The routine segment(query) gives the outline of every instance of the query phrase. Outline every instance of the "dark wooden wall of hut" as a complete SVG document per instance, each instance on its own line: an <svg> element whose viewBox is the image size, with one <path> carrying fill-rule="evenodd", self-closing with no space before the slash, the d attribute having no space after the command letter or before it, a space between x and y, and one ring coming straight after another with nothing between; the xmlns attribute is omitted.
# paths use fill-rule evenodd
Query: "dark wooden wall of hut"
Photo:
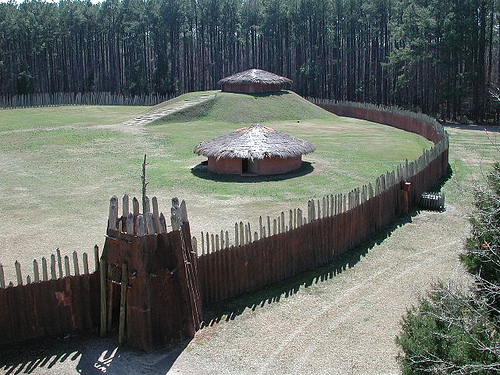
<svg viewBox="0 0 500 375"><path fill-rule="evenodd" d="M242 84L226 83L222 85L222 91L226 92L243 93L249 93L251 94L256 93L277 92L282 90L283 86L282 84L261 84L257 83L247 84Z"/></svg>

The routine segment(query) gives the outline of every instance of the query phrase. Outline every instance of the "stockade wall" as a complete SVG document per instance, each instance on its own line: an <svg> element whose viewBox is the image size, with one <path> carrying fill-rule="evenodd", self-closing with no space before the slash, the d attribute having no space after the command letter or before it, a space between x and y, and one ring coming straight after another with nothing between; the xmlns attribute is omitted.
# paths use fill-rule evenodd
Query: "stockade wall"
<svg viewBox="0 0 500 375"><path fill-rule="evenodd" d="M230 244L228 231L217 234L202 233L200 240L192 239L193 248L198 248L198 258L189 260L189 241L183 241L184 264L189 265L185 274L196 274L191 278L200 288L200 293L191 291L191 302L180 299L179 304L193 303L199 296L206 304L237 296L284 279L327 262L367 240L416 203L422 193L435 184L448 168L448 140L445 132L437 122L424 116L349 103L316 102L326 108L337 113L384 123L421 134L436 143L432 149L424 152L418 160L402 164L394 171L381 176L375 181L345 194L332 195L310 200L304 212L298 208L273 218L261 218L255 232L250 228L250 224L236 223L234 230L234 245ZM42 259L40 271L38 261L33 263L33 276L23 278L20 264L16 263L17 287L12 284L6 285L0 264L0 343L8 343L42 336L65 333L97 326L101 320L102 329L101 298L98 249L96 247L94 273L89 272L88 256L83 254L83 262L79 264L77 254L62 259L59 252L48 259ZM174 315L167 307L160 309L156 306L151 309L151 318L144 319L152 328L171 323ZM168 342L170 333L160 331L139 342L139 346L146 347L157 341ZM166 290L160 281L152 283L148 300L157 301L156 296L165 294ZM194 329L198 326L198 304L194 303L195 308L190 307ZM117 212L109 217L118 230ZM133 220L125 221L131 223L143 216L137 215L134 202ZM147 208L146 223L151 222L151 212ZM189 227L187 222L182 235L188 237ZM410 190L405 189L404 181L412 183ZM159 274L155 273L146 277L156 279ZM168 332L179 332L172 327ZM161 340L154 335L162 334Z"/></svg>
<svg viewBox="0 0 500 375"><path fill-rule="evenodd" d="M329 262L337 256L350 250L366 241L416 204L421 194L431 188L448 170L448 138L441 125L427 116L399 111L390 112L386 109L349 103L317 102L316 103L333 112L346 116L352 116L382 123L418 133L435 143L432 149L424 152L418 160L402 164L394 171L378 177L374 185L369 184L345 194L332 195L308 201L307 215L300 209L289 210L288 214L283 213L275 219L261 217L256 231L252 231L250 224L236 223L234 230L234 244L230 246L230 237L228 231L217 234L202 233L200 240L193 241L199 248L198 264L201 295L204 303L212 303L249 292ZM412 183L410 187L405 182Z"/></svg>
<svg viewBox="0 0 500 375"><path fill-rule="evenodd" d="M17 283L16 287L12 282L5 286L2 267L0 264L0 345L44 336L61 334L95 327L99 322L100 307L99 292L100 288L99 273L94 271L99 269L98 246L94 250L95 262L89 265L89 256L84 252L80 263L76 251L72 257L62 257L59 250L47 260L43 257L40 264L34 259L32 273L23 278L20 264L15 262Z"/></svg>
<svg viewBox="0 0 500 375"><path fill-rule="evenodd" d="M0 96L0 108L14 108L37 107L64 105L118 105L141 106L152 106L172 98L172 96L154 94L131 96L108 92L89 92L87 93L46 93L30 94L11 96Z"/></svg>

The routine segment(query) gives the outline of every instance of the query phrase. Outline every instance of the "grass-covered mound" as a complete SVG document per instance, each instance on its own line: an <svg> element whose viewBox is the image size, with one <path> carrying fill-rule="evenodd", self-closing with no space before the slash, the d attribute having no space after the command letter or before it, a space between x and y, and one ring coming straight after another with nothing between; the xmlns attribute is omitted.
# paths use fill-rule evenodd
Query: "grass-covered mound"
<svg viewBox="0 0 500 375"><path fill-rule="evenodd" d="M196 121L221 122L239 124L264 123L280 121L290 121L294 122L313 119L331 119L336 116L311 103L293 92L288 91L266 94L243 94L214 91L189 93L169 101L160 104L152 108L151 111L163 111L169 108L177 108L190 101L192 106L187 106L158 120L157 123L189 122Z"/></svg>

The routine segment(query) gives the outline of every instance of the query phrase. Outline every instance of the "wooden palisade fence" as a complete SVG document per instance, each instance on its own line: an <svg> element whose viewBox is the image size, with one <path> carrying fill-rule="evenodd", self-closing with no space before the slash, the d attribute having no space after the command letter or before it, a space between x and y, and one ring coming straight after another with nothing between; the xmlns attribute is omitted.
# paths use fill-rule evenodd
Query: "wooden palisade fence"
<svg viewBox="0 0 500 375"><path fill-rule="evenodd" d="M193 238L193 243L199 247L198 264L201 294L204 303L212 303L260 288L329 262L334 258L366 241L401 215L408 212L409 207L417 203L421 194L432 187L448 170L448 138L442 126L436 120L424 115L354 103L338 103L330 101L314 101L318 105L340 115L361 118L415 132L434 142L432 149L425 151L418 160L399 165L396 170L382 175L372 184L365 185L346 194L331 195L308 201L307 214L299 208L283 212L276 218L260 218L256 228L252 229L250 223L236 223L233 230L212 234L202 232L199 240Z"/></svg>
<svg viewBox="0 0 500 375"><path fill-rule="evenodd" d="M263 287L326 263L366 241L416 204L424 191L428 191L448 170L448 136L438 122L423 115L366 105L325 101L315 101L319 105L339 115L358 117L415 132L432 141L435 145L415 161L407 162L370 183L345 194L336 194L310 200L304 210L297 208L280 213L276 218L262 217L253 228L249 223L237 222L233 229L215 234L203 233L198 240L191 236L185 203L172 199L171 220L172 231L168 232L165 216L159 212L157 199L143 201L143 215L139 211L139 202L134 197L131 210L129 196L123 196L121 214L117 197L111 198L106 242L99 262L97 253L91 274L85 254L81 273L77 256L61 258L60 253L42 261L41 268L35 262L33 278L23 280L20 265L16 265L18 286L6 285L0 268L0 343L5 343L99 326L103 336L113 329L119 332L119 342L145 349L165 344L174 339L192 336L202 323L201 302L212 303ZM73 264L73 275L69 276L71 260Z"/></svg>
<svg viewBox="0 0 500 375"><path fill-rule="evenodd" d="M41 107L63 105L118 105L141 106L152 106L172 98L172 96L168 96L156 94L141 95L133 96L127 96L122 94L107 92L68 93L45 93L29 94L10 96L0 96L0 108L14 108Z"/></svg>
<svg viewBox="0 0 500 375"><path fill-rule="evenodd" d="M89 257L87 253L83 253L82 262L79 262L78 255L75 251L71 257L62 257L59 249L48 258L42 258L40 264L37 260L33 260L33 273L23 278L21 264L15 263L17 286L12 282L6 285L3 272L3 268L0 264L0 344L24 340L36 337L61 334L78 330L85 330L95 327L98 322L99 312L99 278L95 271L99 268L99 249L97 244L94 248L94 261L89 264Z"/></svg>

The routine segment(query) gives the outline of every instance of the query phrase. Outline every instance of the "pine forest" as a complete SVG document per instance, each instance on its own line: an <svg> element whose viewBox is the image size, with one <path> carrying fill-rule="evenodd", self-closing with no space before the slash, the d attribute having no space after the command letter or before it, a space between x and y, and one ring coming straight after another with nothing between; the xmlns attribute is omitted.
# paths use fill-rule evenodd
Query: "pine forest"
<svg viewBox="0 0 500 375"><path fill-rule="evenodd" d="M260 68L293 79L292 89L302 96L394 105L448 119L483 121L497 121L500 114L499 66L500 62L500 3L496 0L109 0L99 3L81 0L43 1L36 0L19 3L11 1L0 5L0 96L36 93L62 93L109 92L131 96L150 93L173 96L191 91L219 89L217 82L223 77L251 68Z"/></svg>

